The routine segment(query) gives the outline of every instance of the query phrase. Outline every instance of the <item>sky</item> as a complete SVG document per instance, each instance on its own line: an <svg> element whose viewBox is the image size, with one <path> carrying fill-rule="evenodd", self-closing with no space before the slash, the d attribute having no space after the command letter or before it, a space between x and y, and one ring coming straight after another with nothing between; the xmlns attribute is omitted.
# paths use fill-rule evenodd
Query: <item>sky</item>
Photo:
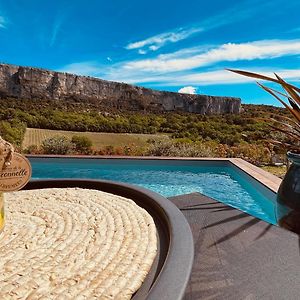
<svg viewBox="0 0 300 300"><path fill-rule="evenodd" d="M31 0L0 0L0 62L18 65L37 67L95 77L142 86L154 89L185 93L240 97L243 103L278 105L278 102L255 84L255 80L229 72L225 68L232 68L258 72L269 75L275 72L292 84L300 85L300 0L249 1L217 0L204 1L196 0L125 0L71 0L53 0L49 1Z"/></svg>

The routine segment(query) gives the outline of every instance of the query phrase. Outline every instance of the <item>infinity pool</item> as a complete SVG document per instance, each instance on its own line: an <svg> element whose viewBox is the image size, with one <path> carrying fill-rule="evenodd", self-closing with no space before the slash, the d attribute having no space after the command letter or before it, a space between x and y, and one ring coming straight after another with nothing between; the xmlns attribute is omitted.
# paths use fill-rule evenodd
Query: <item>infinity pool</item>
<svg viewBox="0 0 300 300"><path fill-rule="evenodd" d="M98 179L113 180L145 187L162 195L168 197L197 192L201 193L241 210L275 225L274 204L276 195L257 181L233 165L229 162L214 161L178 160L148 160L108 159L64 158L30 158L33 170L33 179L66 178L75 178Z"/></svg>

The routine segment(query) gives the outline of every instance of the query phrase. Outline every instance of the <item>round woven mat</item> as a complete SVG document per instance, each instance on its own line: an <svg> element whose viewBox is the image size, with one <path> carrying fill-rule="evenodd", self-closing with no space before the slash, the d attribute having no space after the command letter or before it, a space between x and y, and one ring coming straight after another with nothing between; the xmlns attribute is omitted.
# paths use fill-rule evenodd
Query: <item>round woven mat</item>
<svg viewBox="0 0 300 300"><path fill-rule="evenodd" d="M14 192L5 195L6 219L6 226L0 238L0 299L130 299L133 293L139 288L150 269L157 251L157 241L155 225L150 215L131 200L118 196L94 190L74 188L48 189Z"/></svg>

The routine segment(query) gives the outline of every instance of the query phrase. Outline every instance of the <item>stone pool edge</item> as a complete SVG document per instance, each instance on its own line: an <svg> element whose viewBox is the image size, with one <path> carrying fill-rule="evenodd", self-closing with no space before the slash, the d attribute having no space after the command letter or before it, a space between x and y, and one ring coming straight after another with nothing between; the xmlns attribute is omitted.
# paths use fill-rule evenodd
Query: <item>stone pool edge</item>
<svg viewBox="0 0 300 300"><path fill-rule="evenodd" d="M256 166L242 159L238 158L232 158L228 160L232 163L232 164L240 169L261 183L272 191L276 193L277 193L279 187L282 181L280 178Z"/></svg>

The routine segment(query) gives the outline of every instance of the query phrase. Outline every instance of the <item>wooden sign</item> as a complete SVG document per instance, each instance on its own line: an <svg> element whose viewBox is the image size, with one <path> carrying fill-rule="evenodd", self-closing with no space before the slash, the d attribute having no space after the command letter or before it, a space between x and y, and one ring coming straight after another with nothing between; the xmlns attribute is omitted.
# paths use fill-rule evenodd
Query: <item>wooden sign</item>
<svg viewBox="0 0 300 300"><path fill-rule="evenodd" d="M14 152L11 157L8 164L5 156L0 156L0 191L5 192L11 191L15 191L21 189L30 180L32 172L30 163L27 158L22 155L18 153Z"/></svg>

